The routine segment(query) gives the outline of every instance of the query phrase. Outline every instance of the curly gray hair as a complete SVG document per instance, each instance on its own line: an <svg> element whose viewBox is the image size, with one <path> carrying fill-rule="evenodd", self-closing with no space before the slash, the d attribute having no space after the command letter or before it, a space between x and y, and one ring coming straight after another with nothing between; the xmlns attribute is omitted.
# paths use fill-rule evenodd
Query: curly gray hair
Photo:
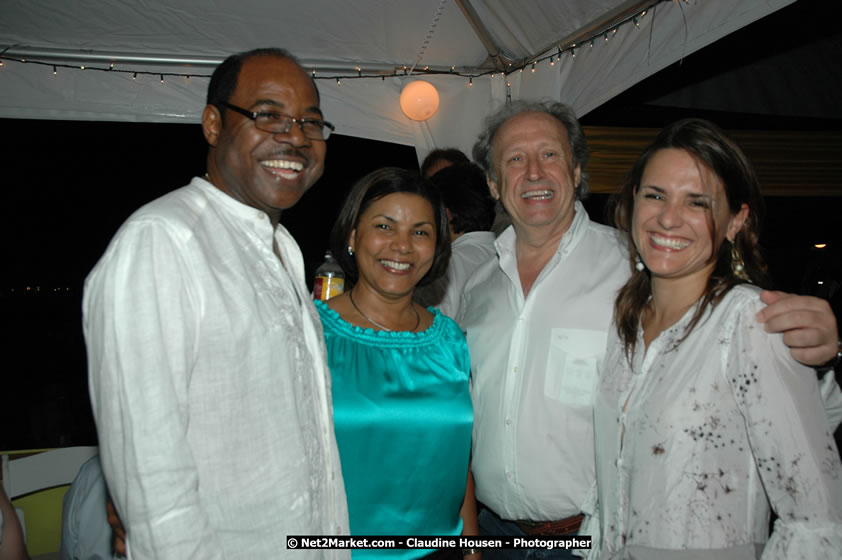
<svg viewBox="0 0 842 560"><path fill-rule="evenodd" d="M492 160L494 139L501 126L510 119L522 113L531 112L549 114L560 122L565 128L567 132L572 152L573 167L579 166L581 170L581 178L575 189L577 198L582 199L588 194L588 175L585 169L589 156L589 152L583 128L579 122L572 108L566 104L550 101L531 101L519 100L506 105L486 118L484 130L480 134L472 150L473 159L482 167L491 180L497 181L495 166Z"/></svg>

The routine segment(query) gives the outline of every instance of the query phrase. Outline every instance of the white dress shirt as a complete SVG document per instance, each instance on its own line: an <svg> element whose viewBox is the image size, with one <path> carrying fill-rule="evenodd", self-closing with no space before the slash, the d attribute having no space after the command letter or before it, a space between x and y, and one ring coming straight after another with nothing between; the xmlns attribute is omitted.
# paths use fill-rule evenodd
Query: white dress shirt
<svg viewBox="0 0 842 560"><path fill-rule="evenodd" d="M515 231L510 227L495 241L499 257L480 266L466 286L458 322L466 332L472 367L472 392L475 414L472 465L478 499L506 520L554 521L578 514L595 479L593 453L592 392L596 384L598 362L602 359L617 290L626 282L630 267L619 242L617 230L591 222L583 206L577 201L573 222L559 243L558 250L539 275L525 299L519 277L515 252Z"/></svg>
<svg viewBox="0 0 842 560"><path fill-rule="evenodd" d="M595 423L600 525L603 537L602 558L646 558L739 559L761 557L765 559L805 558L826 559L842 556L842 467L817 384L809 382L815 372L794 361L780 334L767 334L753 317L763 307L757 287L743 285L734 288L681 342L696 307L644 348L641 329L630 366L616 331L612 328L596 401ZM767 495L779 516L768 544L769 510Z"/></svg>
<svg viewBox="0 0 842 560"><path fill-rule="evenodd" d="M494 258L496 253L496 249L494 243L496 238L493 232L487 231L466 232L452 242L452 252L447 273L447 287L443 298L438 307L444 314L453 317L457 317L460 307L462 293L465 285L480 265Z"/></svg>
<svg viewBox="0 0 842 560"><path fill-rule="evenodd" d="M333 428L330 388L321 325L306 289L301 252L284 227L273 228L266 214L235 200L200 178L141 208L120 229L87 280L83 304L92 404L99 434L102 463L108 485L128 533L129 558L183 559L310 557L348 557L348 551L287 550L287 534L348 534L347 508ZM275 242L283 263L272 249Z"/></svg>

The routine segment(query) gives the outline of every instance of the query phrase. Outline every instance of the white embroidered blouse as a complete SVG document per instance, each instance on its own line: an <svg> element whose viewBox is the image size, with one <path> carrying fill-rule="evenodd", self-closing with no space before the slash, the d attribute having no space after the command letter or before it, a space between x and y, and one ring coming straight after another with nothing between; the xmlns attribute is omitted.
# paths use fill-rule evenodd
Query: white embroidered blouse
<svg viewBox="0 0 842 560"><path fill-rule="evenodd" d="M602 558L726 558L842 558L842 467L817 384L809 382L814 373L793 360L780 335L768 335L753 317L763 306L757 287L737 286L681 341L695 310L695 306L675 325L663 332L645 350L641 330L630 366L615 328L611 330L595 408L595 443ZM779 517L768 542L770 503ZM594 542L594 556L600 557L598 540Z"/></svg>

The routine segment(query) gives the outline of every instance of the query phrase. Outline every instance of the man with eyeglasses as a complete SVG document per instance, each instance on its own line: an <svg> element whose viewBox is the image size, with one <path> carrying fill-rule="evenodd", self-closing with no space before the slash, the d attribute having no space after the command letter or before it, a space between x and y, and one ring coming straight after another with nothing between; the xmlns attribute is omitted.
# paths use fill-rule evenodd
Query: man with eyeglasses
<svg viewBox="0 0 842 560"><path fill-rule="evenodd" d="M113 499L126 530L129 555L134 558L275 558L288 554L287 535L348 534L347 507L332 422L332 402L321 327L305 285L303 261L298 245L279 222L282 211L294 205L323 173L327 136L334 127L323 120L315 83L288 52L276 49L262 49L228 57L212 74L201 125L209 146L207 175L142 207L122 226L86 281L83 309L92 402L99 435L103 467ZM346 558L347 551L295 550L297 557Z"/></svg>

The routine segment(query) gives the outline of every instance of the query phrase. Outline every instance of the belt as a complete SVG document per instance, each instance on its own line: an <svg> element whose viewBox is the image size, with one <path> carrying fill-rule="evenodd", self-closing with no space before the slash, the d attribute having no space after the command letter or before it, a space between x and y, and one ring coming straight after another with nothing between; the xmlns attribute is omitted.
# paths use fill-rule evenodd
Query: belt
<svg viewBox="0 0 842 560"><path fill-rule="evenodd" d="M585 515L583 513L560 520L556 521L537 522L526 520L520 520L514 521L523 532L530 536L560 536L578 532Z"/></svg>

